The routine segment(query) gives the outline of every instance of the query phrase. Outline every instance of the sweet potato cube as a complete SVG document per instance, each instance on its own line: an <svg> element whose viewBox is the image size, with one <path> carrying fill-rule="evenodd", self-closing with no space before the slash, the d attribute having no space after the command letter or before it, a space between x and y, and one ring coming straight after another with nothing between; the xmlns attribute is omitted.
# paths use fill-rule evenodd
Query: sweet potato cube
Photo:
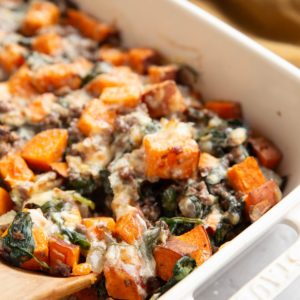
<svg viewBox="0 0 300 300"><path fill-rule="evenodd" d="M68 176L68 167L67 163L63 162L55 162L50 164L51 169L64 178L67 178Z"/></svg>
<svg viewBox="0 0 300 300"><path fill-rule="evenodd" d="M115 228L115 222L113 218L107 217L96 217L92 218L84 218L82 221L83 225L87 228L87 234L93 238L93 236L100 240L104 238L105 236L105 230L109 230L110 232L114 232Z"/></svg>
<svg viewBox="0 0 300 300"><path fill-rule="evenodd" d="M27 164L23 158L18 154L11 154L3 157L0 161L0 174L2 178L11 188L15 186L18 182L19 181L32 181L34 178L34 174L29 168Z"/></svg>
<svg viewBox="0 0 300 300"><path fill-rule="evenodd" d="M82 113L77 125L79 129L84 135L88 136L94 134L110 131L113 129L116 116L115 110L111 108L106 105L101 101L97 99L94 99L88 102Z"/></svg>
<svg viewBox="0 0 300 300"><path fill-rule="evenodd" d="M175 65L156 66L154 65L149 67L148 72L149 78L151 83L159 83L168 80L176 81L176 76L178 71L178 67Z"/></svg>
<svg viewBox="0 0 300 300"><path fill-rule="evenodd" d="M76 264L78 263L80 254L80 248L78 245L74 245L57 238L51 238L49 241L49 263L53 273L56 274L60 271L62 266L66 266L69 267L69 271L71 271ZM65 274L60 274L63 275Z"/></svg>
<svg viewBox="0 0 300 300"><path fill-rule="evenodd" d="M40 93L52 92L56 92L62 88L67 87L73 90L79 88L81 83L81 78L73 64L56 63L58 64L47 65L40 67L32 76L32 83L36 90Z"/></svg>
<svg viewBox="0 0 300 300"><path fill-rule="evenodd" d="M135 86L122 86L120 87L115 87L105 88L102 93L100 97L100 99L104 103L108 105L110 105L127 108L133 108L137 106L139 104L140 100L141 93L141 89Z"/></svg>
<svg viewBox="0 0 300 300"><path fill-rule="evenodd" d="M115 66L119 66L126 65L128 61L128 54L124 51L118 48L108 47L101 47L98 53L98 59L109 63Z"/></svg>
<svg viewBox="0 0 300 300"><path fill-rule="evenodd" d="M91 269L91 265L87 263L81 263L79 264L75 264L73 267L72 271L72 275L77 276L88 275L92 271Z"/></svg>
<svg viewBox="0 0 300 300"><path fill-rule="evenodd" d="M138 212L134 211L132 211L120 217L117 221L115 228L115 235L121 239L129 244L133 244L142 237L143 232L146 230L146 224L145 222Z"/></svg>
<svg viewBox="0 0 300 300"><path fill-rule="evenodd" d="M102 23L82 12L73 9L69 9L67 12L67 23L68 23L80 31L82 35L83 35L97 42L101 42L103 41L110 36L116 34L116 30L113 26Z"/></svg>
<svg viewBox="0 0 300 300"><path fill-rule="evenodd" d="M49 250L48 247L48 241L47 236L43 229L37 226L33 226L32 231L33 236L35 244L34 253L33 253L37 259L43 262L48 263ZM32 258L21 265L22 268L30 270L43 270L43 269L42 265L33 258Z"/></svg>
<svg viewBox="0 0 300 300"><path fill-rule="evenodd" d="M173 274L173 270L176 263L182 256L188 255L195 259L198 267L200 265L212 255L211 245L207 234L205 230L201 224L190 231L180 236L171 236L165 244L156 246L153 253L156 263L157 274L161 278L166 281L170 279Z"/></svg>
<svg viewBox="0 0 300 300"><path fill-rule="evenodd" d="M282 154L280 150L270 141L263 137L253 137L249 139L249 142L252 147L254 152L258 159L261 165L262 165L267 168L274 169L278 166L282 158Z"/></svg>
<svg viewBox="0 0 300 300"><path fill-rule="evenodd" d="M209 101L204 104L204 108L208 109L214 112L220 117L224 119L241 119L242 117L242 113L240 104L238 102L228 101L216 100L212 100L210 101Z"/></svg>
<svg viewBox="0 0 300 300"><path fill-rule="evenodd" d="M144 298L139 293L142 280L140 273L141 265L141 261L138 254L138 251L135 246L123 245L117 245L115 246L110 246L107 252L105 257L104 268L104 273L107 291L109 296L115 299L126 299L139 300Z"/></svg>
<svg viewBox="0 0 300 300"><path fill-rule="evenodd" d="M54 55L58 53L62 50L63 45L62 44L62 40L61 36L56 33L52 32L51 33L47 33L37 36L33 42L32 47L35 51L49 55Z"/></svg>
<svg viewBox="0 0 300 300"><path fill-rule="evenodd" d="M8 212L12 209L13 209L14 205L14 204L9 195L9 194L4 188L0 187L0 216Z"/></svg>
<svg viewBox="0 0 300 300"><path fill-rule="evenodd" d="M145 169L146 175L149 179L153 178L174 179L187 179L195 175L197 169L200 151L198 146L189 133L189 128L187 124L170 121L165 128L156 133L150 134L145 136L143 142L145 153ZM187 129L187 134L183 133Z"/></svg>
<svg viewBox="0 0 300 300"><path fill-rule="evenodd" d="M259 187L254 189L246 196L245 201L245 209L251 221L254 222L262 216L271 208L281 200L282 195L280 190L276 183L272 180L270 180L265 183Z"/></svg>
<svg viewBox="0 0 300 300"><path fill-rule="evenodd" d="M26 50L24 47L20 46L17 44L8 44L3 47L0 51L0 64L6 73L7 74L9 75L18 69L25 61Z"/></svg>
<svg viewBox="0 0 300 300"><path fill-rule="evenodd" d="M30 6L23 20L22 26L21 30L23 34L30 36L35 34L40 29L57 23L59 19L60 14L59 9L56 5L50 2L44 1L39 1L37 2L33 2Z"/></svg>
<svg viewBox="0 0 300 300"><path fill-rule="evenodd" d="M253 190L257 188L266 182L266 180L256 161L254 157L248 157L243 161L235 165L228 170L227 175L229 182L233 188L237 191L243 192L244 193L248 193Z"/></svg>
<svg viewBox="0 0 300 300"><path fill-rule="evenodd" d="M199 160L198 166L200 170L208 170L218 166L220 162L219 163L219 159L215 157L208 153L204 153L206 152L202 153L201 154Z"/></svg>
<svg viewBox="0 0 300 300"><path fill-rule="evenodd" d="M164 117L170 115L174 113L183 113L186 109L186 105L183 97L181 93L177 87L175 81L168 80L161 83L149 85L145 89L142 96L142 100L147 106L151 117L156 118Z"/></svg>
<svg viewBox="0 0 300 300"><path fill-rule="evenodd" d="M86 90L94 96L97 97L101 94L104 89L110 87L117 87L130 85L131 86L141 87L141 82L138 75L131 71L128 67L123 66L121 67L115 67L111 72L98 75L98 76L89 83L86 86Z"/></svg>
<svg viewBox="0 0 300 300"><path fill-rule="evenodd" d="M62 129L50 129L41 132L34 136L24 147L21 153L22 156L31 167L35 169L44 171L51 170L51 163L60 161L65 150L67 144L68 134L66 130Z"/></svg>
<svg viewBox="0 0 300 300"><path fill-rule="evenodd" d="M28 98L36 94L36 90L32 84L32 73L26 65L24 65L16 71L10 78L8 82L8 84L9 90L12 95L15 95Z"/></svg>
<svg viewBox="0 0 300 300"><path fill-rule="evenodd" d="M159 57L158 53L154 50L149 48L133 48L129 50L129 63L132 68L137 72L141 74L145 74L147 71L149 66L158 62Z"/></svg>

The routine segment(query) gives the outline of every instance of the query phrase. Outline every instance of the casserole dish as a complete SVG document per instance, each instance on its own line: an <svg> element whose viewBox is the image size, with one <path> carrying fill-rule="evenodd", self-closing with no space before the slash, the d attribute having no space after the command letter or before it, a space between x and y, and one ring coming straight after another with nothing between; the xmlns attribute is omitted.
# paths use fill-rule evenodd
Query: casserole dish
<svg viewBox="0 0 300 300"><path fill-rule="evenodd" d="M298 96L300 89L300 73L296 68L257 44L240 33L186 1L172 0L159 1L117 0L108 1L102 0L94 0L77 1L82 9L105 21L115 22L118 27L122 28L123 40L127 46L150 46L159 50L167 57L191 65L201 74L198 86L205 98L227 98L241 102L245 113L245 119L256 129L279 145L285 154L280 170L281 174L288 174L288 183L286 187L284 199L261 218L236 237L227 247L217 253L191 274L161 297L161 299L193 299L196 290L203 288L213 279L214 274L226 269L226 265L248 248L252 246L277 223L284 222L292 226L299 232L300 228L296 208L299 203L300 190L299 186L300 175L299 160L300 142L295 138L300 127L300 103ZM291 282L291 276L285 276L281 281L272 286L261 280L252 282L253 286L247 289L246 294L241 291L234 299L254 299L271 299ZM297 264L297 259L290 248L290 258ZM291 268L284 275L288 275L296 270ZM297 243L292 246L296 250Z"/></svg>

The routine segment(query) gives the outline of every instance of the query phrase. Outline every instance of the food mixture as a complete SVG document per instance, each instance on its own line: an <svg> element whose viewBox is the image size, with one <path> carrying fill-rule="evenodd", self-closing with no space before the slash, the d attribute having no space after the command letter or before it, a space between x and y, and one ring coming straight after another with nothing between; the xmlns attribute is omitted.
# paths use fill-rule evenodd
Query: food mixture
<svg viewBox="0 0 300 300"><path fill-rule="evenodd" d="M98 274L98 280L92 288L73 295L71 299L107 299L155 299L202 264L225 243L233 238L247 226L258 219L280 200L283 181L274 171L281 159L281 152L265 137L255 135L243 121L241 108L238 102L219 100L203 101L201 93L193 88L198 74L186 65L171 63L153 48L126 48L121 46L120 33L114 25L104 23L79 10L73 5L59 2L7 0L0 2L0 92L0 257L10 264L24 269L44 272L54 276L78 276L93 273Z"/></svg>

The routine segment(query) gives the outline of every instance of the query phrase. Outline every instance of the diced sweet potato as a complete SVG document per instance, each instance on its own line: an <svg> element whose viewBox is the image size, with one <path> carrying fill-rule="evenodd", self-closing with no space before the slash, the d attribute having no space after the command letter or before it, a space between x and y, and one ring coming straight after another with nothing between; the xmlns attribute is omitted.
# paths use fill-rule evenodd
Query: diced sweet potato
<svg viewBox="0 0 300 300"><path fill-rule="evenodd" d="M81 79L73 64L56 63L58 64L47 65L40 67L32 76L32 83L36 90L40 93L52 92L56 92L63 87L67 87L71 89L78 89L81 84Z"/></svg>
<svg viewBox="0 0 300 300"><path fill-rule="evenodd" d="M50 129L41 132L34 136L24 147L21 153L22 156L31 167L35 169L46 171L51 169L51 163L60 161L65 150L67 144L68 134L66 130L62 129Z"/></svg>
<svg viewBox="0 0 300 300"><path fill-rule="evenodd" d="M170 115L174 113L183 113L186 109L186 105L183 97L181 93L177 87L175 81L168 80L161 83L150 85L146 87L143 93L142 97L142 101L145 102L148 108L150 116L154 118L158 118L163 117Z"/></svg>
<svg viewBox="0 0 300 300"><path fill-rule="evenodd" d="M18 69L25 61L26 49L23 47L17 44L8 44L3 47L0 51L0 64L6 73L9 75Z"/></svg>
<svg viewBox="0 0 300 300"><path fill-rule="evenodd" d="M238 102L228 101L216 100L212 100L210 101L209 101L204 104L204 108L208 109L214 112L220 117L224 119L241 119L242 117L242 113L240 104Z"/></svg>
<svg viewBox="0 0 300 300"><path fill-rule="evenodd" d="M22 26L21 30L23 34L31 36L35 34L40 29L57 23L59 19L60 14L59 9L55 4L45 1L40 1L36 2L33 2L30 6L23 20Z"/></svg>
<svg viewBox="0 0 300 300"><path fill-rule="evenodd" d="M274 169L278 166L282 158L282 154L280 150L270 141L263 137L253 137L249 139L249 143L250 143L256 156L261 164L262 165L267 168Z"/></svg>
<svg viewBox="0 0 300 300"><path fill-rule="evenodd" d="M260 218L260 217L281 200L282 195L280 190L276 183L272 180L270 180L265 183L259 187L254 189L246 196L245 201L245 209L251 221L254 222Z"/></svg>
<svg viewBox="0 0 300 300"><path fill-rule="evenodd" d="M57 173L61 176L65 178L69 177L68 176L68 167L67 163L63 162L55 162L50 164L51 169Z"/></svg>
<svg viewBox="0 0 300 300"><path fill-rule="evenodd" d="M197 170L200 150L197 144L188 133L186 135L182 132L190 130L187 124L170 121L162 130L156 133L147 135L144 138L143 143L145 151L145 173L148 178L178 179L187 179L194 176Z"/></svg>
<svg viewBox="0 0 300 300"><path fill-rule="evenodd" d="M20 155L16 154L10 154L12 155L7 155L3 157L0 161L0 174L3 179L10 187L14 187L18 182L19 181L32 181L34 178L34 174L29 168L24 160Z"/></svg>
<svg viewBox="0 0 300 300"><path fill-rule="evenodd" d="M104 104L120 107L128 108L132 108L136 107L139 103L140 102L141 90L139 87L133 86L123 86L119 87L113 87L105 88L102 93L100 97L100 99Z"/></svg>
<svg viewBox="0 0 300 300"><path fill-rule="evenodd" d="M81 263L79 264L75 264L73 267L72 271L72 275L77 276L87 275L92 272L90 264L86 263Z"/></svg>
<svg viewBox="0 0 300 300"><path fill-rule="evenodd" d="M126 65L128 62L128 54L124 51L118 48L106 47L101 47L98 53L98 59L109 63L115 66L119 66Z"/></svg>
<svg viewBox="0 0 300 300"><path fill-rule="evenodd" d="M96 217L92 218L84 218L82 221L83 225L87 228L87 231L88 235L92 237L95 236L100 240L104 238L105 237L104 232L105 234L105 230L110 230L108 231L114 232L115 228L115 222L113 218L107 217Z"/></svg>
<svg viewBox="0 0 300 300"><path fill-rule="evenodd" d="M28 117L31 122L36 123L43 121L47 115L51 112L51 106L54 101L55 101L55 97L53 94L49 93L45 93L36 97L33 101L30 102L28 106L27 113Z"/></svg>
<svg viewBox="0 0 300 300"><path fill-rule="evenodd" d="M48 263L49 250L48 247L48 241L47 236L43 229L37 226L33 226L32 231L33 236L35 244L34 253L33 253L35 257L39 260L43 262ZM33 258L32 258L21 265L22 268L30 270L43 270L43 268L39 262L38 262Z"/></svg>
<svg viewBox="0 0 300 300"><path fill-rule="evenodd" d="M140 239L143 233L146 229L146 225L145 222L141 216L137 211L134 211L127 213L118 219L115 228L115 235L121 239L129 244L133 244L138 240Z"/></svg>
<svg viewBox="0 0 300 300"><path fill-rule="evenodd" d="M108 131L110 132L113 129L116 116L115 110L110 108L101 101L97 99L94 99L87 103L85 108L82 113L77 125L79 129L83 134L87 136Z"/></svg>
<svg viewBox="0 0 300 300"><path fill-rule="evenodd" d="M137 72L141 74L145 74L147 71L150 65L157 63L159 59L159 55L158 54L155 50L148 48L133 48L129 50L129 63L132 68Z"/></svg>
<svg viewBox="0 0 300 300"><path fill-rule="evenodd" d="M10 197L8 192L3 188L0 187L0 216L6 213L12 209L13 209L14 205L14 204Z"/></svg>
<svg viewBox="0 0 300 300"><path fill-rule="evenodd" d="M63 48L62 41L63 43L61 36L56 33L52 32L43 34L37 36L33 42L32 47L35 51L49 55L54 55L62 51L62 46Z"/></svg>
<svg viewBox="0 0 300 300"><path fill-rule="evenodd" d="M78 29L81 33L83 35L97 42L101 42L103 41L110 36L116 34L116 30L113 26L99 22L99 21L91 17L80 11L72 9L67 10L67 23Z"/></svg>
<svg viewBox="0 0 300 300"><path fill-rule="evenodd" d="M213 168L219 165L219 159L215 157L208 153L204 153L206 152L202 153L201 154L199 160L198 166L200 170L208 170Z"/></svg>
<svg viewBox="0 0 300 300"><path fill-rule="evenodd" d="M211 245L207 234L205 230L201 224L190 231L180 236L171 236L165 244L156 246L153 253L156 263L157 274L161 278L166 281L170 279L173 274L173 270L176 263L182 256L188 255L195 259L198 267L200 265L212 255Z"/></svg>
<svg viewBox="0 0 300 300"><path fill-rule="evenodd" d="M128 85L132 86L141 87L141 82L138 75L131 71L128 67L123 66L121 67L116 67L111 71L113 72L101 74L99 75L89 83L86 86L86 90L94 96L97 97L101 94L104 89L104 88L113 87L127 86Z"/></svg>
<svg viewBox="0 0 300 300"><path fill-rule="evenodd" d="M10 78L8 82L9 90L12 95L15 95L28 98L36 94L36 91L32 84L32 73L26 65L24 65L16 71Z"/></svg>
<svg viewBox="0 0 300 300"><path fill-rule="evenodd" d="M105 259L104 268L104 272L106 287L109 296L115 299L125 299L140 300L144 298L139 294L140 287L139 287L142 283L142 279L140 275L141 263L136 247L127 245L117 245L115 246L110 246L107 252Z"/></svg>
<svg viewBox="0 0 300 300"><path fill-rule="evenodd" d="M156 66L154 65L149 67L148 72L149 78L151 83L159 83L164 81L169 80L175 81L178 69L179 68L175 65Z"/></svg>
<svg viewBox="0 0 300 300"><path fill-rule="evenodd" d="M61 270L62 266L67 266L69 269L70 272L77 263L78 263L80 254L80 248L79 246L68 243L60 239L56 238L51 238L49 241L49 263L53 273L57 273Z"/></svg>
<svg viewBox="0 0 300 300"><path fill-rule="evenodd" d="M244 193L248 193L253 190L257 188L266 182L266 180L256 161L254 157L248 157L242 162L235 165L228 170L227 175L229 182L233 188L237 191L243 192Z"/></svg>

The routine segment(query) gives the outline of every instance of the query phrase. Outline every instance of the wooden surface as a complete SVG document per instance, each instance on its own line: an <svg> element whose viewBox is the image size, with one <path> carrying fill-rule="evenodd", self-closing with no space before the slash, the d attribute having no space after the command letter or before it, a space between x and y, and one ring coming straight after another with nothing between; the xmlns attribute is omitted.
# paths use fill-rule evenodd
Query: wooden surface
<svg viewBox="0 0 300 300"><path fill-rule="evenodd" d="M0 262L0 279L1 285L0 299L3 300L43 300L41 299L54 300L59 299L65 296L69 295L89 286L95 281L96 277L94 274L65 278L51 277L40 273L28 272L24 270L12 267Z"/></svg>

